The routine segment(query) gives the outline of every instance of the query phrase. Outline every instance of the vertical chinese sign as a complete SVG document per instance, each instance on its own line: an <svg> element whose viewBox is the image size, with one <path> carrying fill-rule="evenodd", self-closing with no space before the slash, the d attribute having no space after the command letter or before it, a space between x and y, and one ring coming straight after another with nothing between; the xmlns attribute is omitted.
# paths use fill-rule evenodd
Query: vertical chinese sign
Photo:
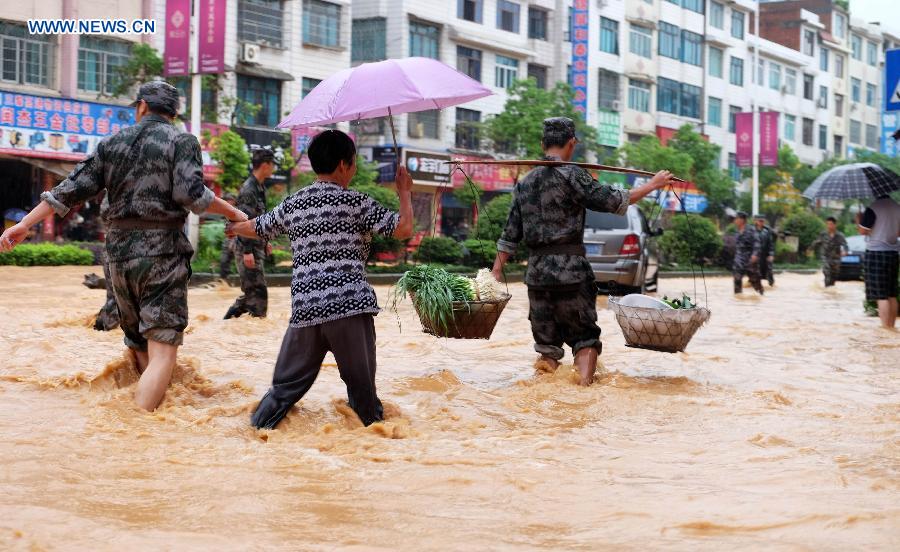
<svg viewBox="0 0 900 552"><path fill-rule="evenodd" d="M199 17L199 51L200 73L221 73L225 71L225 57L224 53L225 39L226 0L199 0L200 4Z"/></svg>
<svg viewBox="0 0 900 552"><path fill-rule="evenodd" d="M779 112L761 112L759 124L760 138L759 166L778 166L778 124Z"/></svg>
<svg viewBox="0 0 900 552"><path fill-rule="evenodd" d="M166 8L164 56L164 76L169 77L186 76L190 74L189 60L190 42L190 28L191 0L167 0Z"/></svg>
<svg viewBox="0 0 900 552"><path fill-rule="evenodd" d="M736 163L738 167L751 167L753 163L753 114L750 112L735 113L736 154Z"/></svg>
<svg viewBox="0 0 900 552"><path fill-rule="evenodd" d="M588 64L589 42L589 0L574 0L573 5L571 35L572 47L571 82L574 93L574 108L586 118L588 101Z"/></svg>

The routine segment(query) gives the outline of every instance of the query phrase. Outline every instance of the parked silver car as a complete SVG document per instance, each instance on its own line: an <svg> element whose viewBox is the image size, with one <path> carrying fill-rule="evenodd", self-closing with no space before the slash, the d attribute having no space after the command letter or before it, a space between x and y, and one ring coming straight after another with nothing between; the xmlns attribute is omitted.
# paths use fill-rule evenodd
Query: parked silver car
<svg viewBox="0 0 900 552"><path fill-rule="evenodd" d="M630 205L625 215L598 212L587 210L585 220L584 242L586 250L586 257L593 269L599 290L618 294L636 292L655 291L657 287L658 273L658 257L654 238L662 234L662 229L651 231L643 214L636 205Z"/></svg>

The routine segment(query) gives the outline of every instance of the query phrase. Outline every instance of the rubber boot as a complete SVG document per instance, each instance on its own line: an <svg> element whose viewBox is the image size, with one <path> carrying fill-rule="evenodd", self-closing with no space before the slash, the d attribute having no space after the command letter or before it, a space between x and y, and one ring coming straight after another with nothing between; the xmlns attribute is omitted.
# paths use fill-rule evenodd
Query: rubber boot
<svg viewBox="0 0 900 552"><path fill-rule="evenodd" d="M587 347L578 351L575 355L574 362L580 377L580 385L585 386L589 386L592 384L597 367L597 362L599 354L598 350L593 347Z"/></svg>

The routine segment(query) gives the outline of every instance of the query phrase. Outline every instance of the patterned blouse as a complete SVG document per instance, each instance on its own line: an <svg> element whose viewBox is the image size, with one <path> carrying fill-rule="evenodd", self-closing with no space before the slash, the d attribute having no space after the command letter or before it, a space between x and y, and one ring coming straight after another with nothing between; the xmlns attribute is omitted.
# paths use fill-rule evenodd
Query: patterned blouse
<svg viewBox="0 0 900 552"><path fill-rule="evenodd" d="M399 214L385 208L368 195L345 189L334 183L317 180L286 199L272 211L256 218L256 234L262 238L270 239L285 233L290 237L293 260L292 293L292 315L290 321L291 327L307 327L364 313L376 314L380 311L374 291L366 279L365 267L373 234L392 235L399 221Z"/></svg>

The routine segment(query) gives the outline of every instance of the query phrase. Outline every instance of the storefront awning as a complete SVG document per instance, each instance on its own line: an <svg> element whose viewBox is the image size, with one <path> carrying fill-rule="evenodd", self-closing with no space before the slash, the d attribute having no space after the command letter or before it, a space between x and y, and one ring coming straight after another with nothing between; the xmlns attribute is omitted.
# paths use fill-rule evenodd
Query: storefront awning
<svg viewBox="0 0 900 552"><path fill-rule="evenodd" d="M44 159L33 157L0 154L0 159L11 159L27 163L52 173L63 178L67 177L78 163L73 162L61 161Z"/></svg>
<svg viewBox="0 0 900 552"><path fill-rule="evenodd" d="M257 65L252 65L239 62L235 68L235 72L241 74L258 77L274 79L284 81L292 81L296 79L290 74L284 71L277 69L264 67Z"/></svg>

